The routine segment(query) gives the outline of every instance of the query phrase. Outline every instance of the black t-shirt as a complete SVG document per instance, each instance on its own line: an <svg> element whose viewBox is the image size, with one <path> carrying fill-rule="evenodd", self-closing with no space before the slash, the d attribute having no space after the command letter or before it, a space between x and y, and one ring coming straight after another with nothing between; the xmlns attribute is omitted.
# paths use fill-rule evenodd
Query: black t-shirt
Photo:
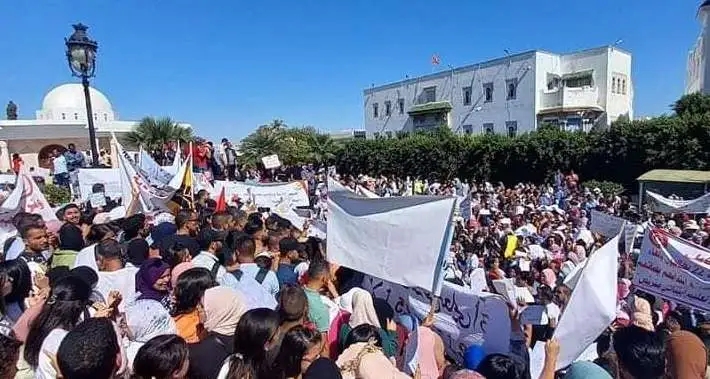
<svg viewBox="0 0 710 379"><path fill-rule="evenodd" d="M233 353L234 336L226 336L215 333L210 333L205 339L197 343L188 345L190 363L189 368L188 377L192 379L213 379L217 377L224 361L228 357Z"/></svg>
<svg viewBox="0 0 710 379"><path fill-rule="evenodd" d="M161 242L160 247L161 251L170 247L175 244L179 244L185 247L189 250L191 256L194 257L199 254L200 250L199 244L195 238L185 235L181 235L175 234L164 237Z"/></svg>

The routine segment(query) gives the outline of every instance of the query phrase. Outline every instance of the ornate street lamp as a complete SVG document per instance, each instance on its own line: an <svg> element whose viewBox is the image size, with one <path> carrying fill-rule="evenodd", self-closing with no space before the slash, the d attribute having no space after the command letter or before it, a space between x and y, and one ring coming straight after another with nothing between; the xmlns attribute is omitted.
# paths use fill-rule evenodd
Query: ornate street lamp
<svg viewBox="0 0 710 379"><path fill-rule="evenodd" d="M93 77L95 72L96 54L98 46L97 42L90 39L87 33L88 27L80 23L72 25L75 30L70 37L65 39L67 60L73 76L81 78L84 91L89 132L89 136L92 158L92 167L98 167L99 159L90 94L89 78Z"/></svg>

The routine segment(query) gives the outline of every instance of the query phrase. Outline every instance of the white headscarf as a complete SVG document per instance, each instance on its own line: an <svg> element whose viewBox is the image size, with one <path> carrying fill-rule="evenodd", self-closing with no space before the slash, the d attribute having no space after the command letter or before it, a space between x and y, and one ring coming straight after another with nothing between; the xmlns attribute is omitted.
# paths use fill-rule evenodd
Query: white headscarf
<svg viewBox="0 0 710 379"><path fill-rule="evenodd" d="M131 334L131 339L124 344L127 357L131 366L134 358L141 346L154 337L162 335L177 334L177 329L175 323L169 313L160 302L154 300L145 299L138 300L126 306L125 312L126 322Z"/></svg>
<svg viewBox="0 0 710 379"><path fill-rule="evenodd" d="M370 293L364 290L353 292L352 301L352 307L353 311L348 324L353 328L363 324L369 324L377 327L381 327L374 306L372 297Z"/></svg>

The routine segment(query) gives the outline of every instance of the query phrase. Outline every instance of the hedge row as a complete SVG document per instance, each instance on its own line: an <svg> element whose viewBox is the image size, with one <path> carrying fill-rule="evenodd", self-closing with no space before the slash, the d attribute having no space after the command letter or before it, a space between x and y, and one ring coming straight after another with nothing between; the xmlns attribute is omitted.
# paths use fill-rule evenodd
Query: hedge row
<svg viewBox="0 0 710 379"><path fill-rule="evenodd" d="M336 152L335 163L340 173L421 177L433 179L483 179L507 183L528 182L538 183L550 179L557 170L575 170L583 180L597 179L616 182L632 189L636 178L648 170L660 168L710 170L710 112L682 116L664 116L647 120L618 122L607 130L595 131L588 133L563 131L549 127L513 138L498 135L468 136L453 135L447 128L428 133L420 133L392 139L368 140L354 140L344 143Z"/></svg>

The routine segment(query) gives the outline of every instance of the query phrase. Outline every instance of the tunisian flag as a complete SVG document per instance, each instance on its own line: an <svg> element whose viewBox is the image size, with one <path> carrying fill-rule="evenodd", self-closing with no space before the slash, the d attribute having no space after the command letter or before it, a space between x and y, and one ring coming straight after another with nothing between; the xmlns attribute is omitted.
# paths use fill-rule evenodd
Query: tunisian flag
<svg viewBox="0 0 710 379"><path fill-rule="evenodd" d="M226 198L225 191L225 187L223 186L218 197L216 201L216 205L215 212L222 212L227 210Z"/></svg>

